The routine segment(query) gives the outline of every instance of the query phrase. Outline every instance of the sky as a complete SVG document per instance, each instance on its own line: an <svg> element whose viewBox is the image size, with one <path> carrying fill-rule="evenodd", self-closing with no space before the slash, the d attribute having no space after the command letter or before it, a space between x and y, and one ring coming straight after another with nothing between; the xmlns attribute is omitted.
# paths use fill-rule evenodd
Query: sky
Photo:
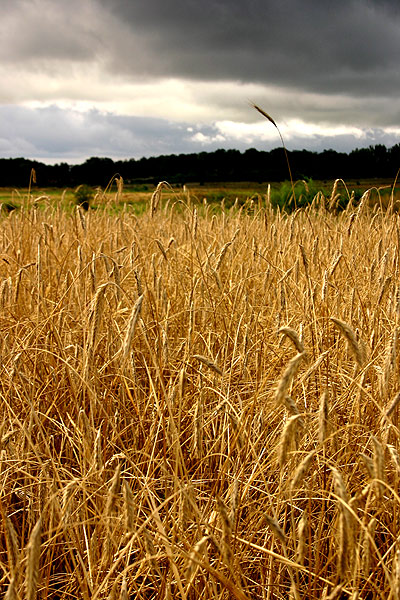
<svg viewBox="0 0 400 600"><path fill-rule="evenodd" d="M225 148L270 150L281 145L277 130L250 105L255 102L274 118L289 149L350 151L355 148L383 143L389 147L400 142L400 1L391 0L0 0L0 157L26 157L49 163L63 162L78 163L94 155L120 159L206 151Z"/></svg>

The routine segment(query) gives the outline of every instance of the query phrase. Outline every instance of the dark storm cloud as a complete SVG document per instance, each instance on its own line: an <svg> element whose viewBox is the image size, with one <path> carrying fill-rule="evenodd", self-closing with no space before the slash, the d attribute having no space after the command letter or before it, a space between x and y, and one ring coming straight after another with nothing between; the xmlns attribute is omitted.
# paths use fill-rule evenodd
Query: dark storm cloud
<svg viewBox="0 0 400 600"><path fill-rule="evenodd" d="M336 93L354 95L395 95L400 88L400 3L395 0L225 0L73 0L3 0L2 7L0 59L4 63L28 63L39 70L50 70L53 61L96 63L108 68L110 74L120 73L128 78L171 77L212 81L223 80L258 83L327 94Z"/></svg>
<svg viewBox="0 0 400 600"><path fill-rule="evenodd" d="M134 75L172 76L210 80L234 80L278 85L322 93L341 93L367 95L395 94L399 90L400 26L400 5L396 2L372 0L340 0L332 1L310 0L210 0L203 2L196 0L155 0L144 2L124 0L98 0L120 23L121 35L115 38L113 52L109 55L110 67Z"/></svg>
<svg viewBox="0 0 400 600"><path fill-rule="evenodd" d="M60 61L64 63L91 61L95 60L103 51L104 42L96 9L95 0L69 0L65 2L61 0L2 0L1 4L2 12L0 23L0 33L2 41L0 48L0 57L2 65L8 64L22 67L27 66L31 69L52 71L54 61Z"/></svg>

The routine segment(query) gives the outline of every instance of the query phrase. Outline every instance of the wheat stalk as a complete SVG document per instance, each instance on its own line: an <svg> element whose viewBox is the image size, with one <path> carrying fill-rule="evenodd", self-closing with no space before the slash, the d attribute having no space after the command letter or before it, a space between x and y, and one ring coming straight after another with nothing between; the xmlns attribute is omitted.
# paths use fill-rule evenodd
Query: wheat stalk
<svg viewBox="0 0 400 600"><path fill-rule="evenodd" d="M385 486L384 484L385 480L384 465L384 452L382 446L378 440L373 435L372 438L374 449L373 458L374 476L377 481L376 484L376 490L379 500L382 500L383 494L385 490Z"/></svg>
<svg viewBox="0 0 400 600"><path fill-rule="evenodd" d="M128 323L126 332L124 340L121 349L122 358L124 362L128 360L131 349L132 341L136 327L137 322L140 315L144 296L140 295L132 310L130 318Z"/></svg>
<svg viewBox="0 0 400 600"><path fill-rule="evenodd" d="M397 543L395 549L395 553L393 561L392 590L394 600L395 599L400 598L400 549Z"/></svg>
<svg viewBox="0 0 400 600"><path fill-rule="evenodd" d="M351 511L349 508L349 497L341 475L337 469L333 467L331 467L336 495L340 498L339 507L340 514L339 529L339 541L338 564L338 571L339 577L343 577L348 567L353 550L353 535L352 522L353 520Z"/></svg>
<svg viewBox="0 0 400 600"><path fill-rule="evenodd" d="M15 577L13 577L10 581L9 585L8 585L6 593L4 597L4 600L19 600L19 596L17 594L17 586Z"/></svg>
<svg viewBox="0 0 400 600"><path fill-rule="evenodd" d="M306 545L306 536L308 524L307 514L304 512L299 522L297 532L298 536L297 553L297 560L300 565L304 565Z"/></svg>
<svg viewBox="0 0 400 600"><path fill-rule="evenodd" d="M291 184L294 202L295 210L297 209L296 198L293 180L292 173L290 165L289 158L283 138L279 128L277 124L273 118L256 104L252 104L253 108L255 109L271 123L277 130L281 140L282 145L285 155L289 173Z"/></svg>
<svg viewBox="0 0 400 600"><path fill-rule="evenodd" d="M323 444L326 439L328 434L329 418L329 392L327 388L323 393L320 400L319 409L318 438L320 443Z"/></svg>

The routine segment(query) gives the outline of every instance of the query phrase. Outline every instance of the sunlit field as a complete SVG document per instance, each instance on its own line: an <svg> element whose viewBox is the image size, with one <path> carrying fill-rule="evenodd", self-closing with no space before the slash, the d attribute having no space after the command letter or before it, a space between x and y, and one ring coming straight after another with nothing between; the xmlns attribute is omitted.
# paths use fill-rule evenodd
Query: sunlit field
<svg viewBox="0 0 400 600"><path fill-rule="evenodd" d="M18 210L0 213L0 345L1 352L0 483L0 595L9 599L118 599L247 600L394 599L400 597L400 468L399 445L400 221L394 197L372 203L368 193L339 211L337 185L302 210L272 209L270 195L265 190L247 201L220 208L188 189L176 190L160 186L145 198L139 214L118 192L86 213L64 194L63 203L24 193Z"/></svg>
<svg viewBox="0 0 400 600"><path fill-rule="evenodd" d="M202 203L204 199L215 208L221 205L228 209L235 205L239 207L245 204L249 199L257 200L258 196L269 195L270 204L290 211L294 209L294 204L291 198L293 191L289 181L268 183L264 182L213 182L178 184L169 185L166 181L165 186L169 191L170 201L179 201L189 193L192 203ZM128 184L117 177L111 180L106 188L92 187L91 207L95 209L107 207L115 212L123 206L131 208L136 215L145 211L157 186L152 183L144 183ZM4 209L14 207L18 208L26 204L28 200L41 208L57 205L69 211L76 202L76 188L44 188L32 183L28 188L0 188L0 203ZM354 195L354 205L359 201L363 193L370 191L369 205L382 203L386 208L393 193L396 201L400 196L400 184L384 179L358 180L347 181L339 180L335 184L338 204L346 205L350 196ZM294 181L294 187L297 200L302 205L311 203L316 194L321 191L326 197L330 197L334 181L315 181L311 179Z"/></svg>

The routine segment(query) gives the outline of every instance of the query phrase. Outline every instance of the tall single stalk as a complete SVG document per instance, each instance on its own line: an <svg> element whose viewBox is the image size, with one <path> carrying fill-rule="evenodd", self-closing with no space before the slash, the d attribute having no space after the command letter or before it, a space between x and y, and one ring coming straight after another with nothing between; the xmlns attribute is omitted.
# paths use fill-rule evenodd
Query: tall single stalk
<svg viewBox="0 0 400 600"><path fill-rule="evenodd" d="M252 104L253 108L254 108L269 121L272 123L277 130L281 140L287 163L291 184L294 202L295 208L297 210L297 206L294 186L292 174L288 155L284 141L283 137L277 124L273 118L256 104Z"/></svg>

